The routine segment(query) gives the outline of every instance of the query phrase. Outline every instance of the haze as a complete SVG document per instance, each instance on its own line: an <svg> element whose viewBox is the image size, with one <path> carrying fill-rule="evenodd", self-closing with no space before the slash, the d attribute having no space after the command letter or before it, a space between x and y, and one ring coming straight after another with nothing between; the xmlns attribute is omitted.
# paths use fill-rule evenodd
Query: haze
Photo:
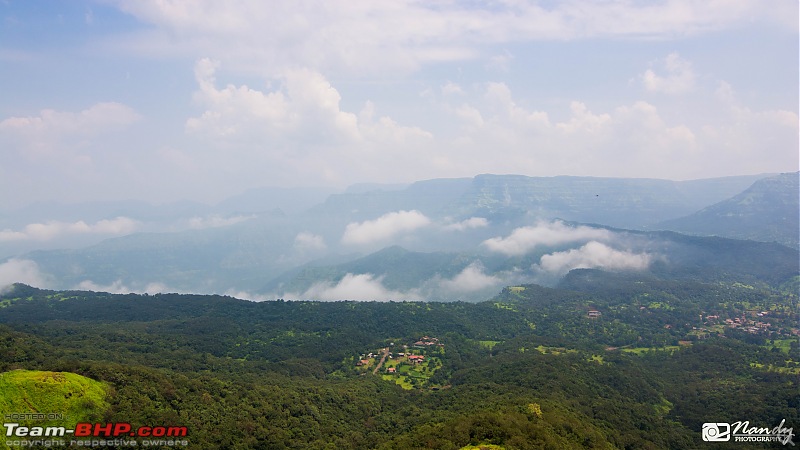
<svg viewBox="0 0 800 450"><path fill-rule="evenodd" d="M365 1L296 2L130 1L10 1L0 3L0 207L7 210L34 202L136 199L157 203L185 199L212 203L256 186L320 186L340 188L360 182L401 183L440 177L470 177L480 173L517 173L532 176L577 175L682 179L793 171L798 169L798 2L790 0L760 1L453 2Z"/></svg>

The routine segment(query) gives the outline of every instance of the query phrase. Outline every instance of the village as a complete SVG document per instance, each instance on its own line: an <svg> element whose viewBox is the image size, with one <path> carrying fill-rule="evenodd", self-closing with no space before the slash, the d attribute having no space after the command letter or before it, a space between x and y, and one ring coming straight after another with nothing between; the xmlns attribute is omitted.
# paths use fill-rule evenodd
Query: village
<svg viewBox="0 0 800 450"><path fill-rule="evenodd" d="M796 327L786 326L781 313L773 311L750 310L738 317L722 319L719 314L701 315L700 320L704 326L694 327L693 331L701 338L706 336L711 333L721 333L725 328L732 329L737 329L750 334L759 335L770 338L774 338L796 336L800 336L800 329Z"/></svg>
<svg viewBox="0 0 800 450"><path fill-rule="evenodd" d="M415 389L428 388L436 390L442 387L433 385L429 381L435 372L442 367L441 357L444 353L445 346L435 337L423 336L416 341L400 344L389 342L387 347L371 352L361 354L355 365L357 370L363 375L371 374L380 376L385 380L394 382L405 389Z"/></svg>

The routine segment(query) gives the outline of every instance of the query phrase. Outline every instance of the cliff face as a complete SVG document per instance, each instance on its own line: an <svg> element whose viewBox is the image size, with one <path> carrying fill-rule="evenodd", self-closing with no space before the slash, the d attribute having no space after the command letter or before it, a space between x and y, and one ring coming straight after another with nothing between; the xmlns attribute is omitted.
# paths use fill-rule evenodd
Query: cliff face
<svg viewBox="0 0 800 450"><path fill-rule="evenodd" d="M625 228L640 228L687 214L741 192L759 177L735 177L688 181L676 181L649 179L598 178L586 177L529 177L517 175L480 175L475 177L470 187L454 206L455 211L464 214L470 210L481 210L493 213L505 210L520 210L543 219L559 218L571 221L595 223Z"/></svg>

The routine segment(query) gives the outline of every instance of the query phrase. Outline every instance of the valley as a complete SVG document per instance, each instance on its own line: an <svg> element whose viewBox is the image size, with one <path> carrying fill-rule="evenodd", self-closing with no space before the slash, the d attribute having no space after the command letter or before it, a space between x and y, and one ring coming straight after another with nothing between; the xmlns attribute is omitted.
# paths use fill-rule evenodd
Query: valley
<svg viewBox="0 0 800 450"><path fill-rule="evenodd" d="M236 223L187 232L130 234L81 249L40 250L5 261L37 275L55 288L13 283L0 291L0 382L12 383L0 399L17 413L55 413L55 426L76 427L85 420L125 424L133 429L183 429L178 446L208 449L341 449L738 448L736 443L703 441L703 424L744 421L770 427L800 424L800 311L799 307L800 259L797 248L780 242L724 237L726 227L695 234L653 229L669 210L656 196L682 189L701 189L692 195L703 202L723 200L701 211L731 211L738 204L765 215L770 207L789 218L795 203L771 201L765 189L787 190L786 176L759 178L750 192L730 194L752 180L733 179L677 184L639 180L540 179L490 176L434 181L383 191L370 187L330 197L321 204L291 215L272 212ZM725 214L756 235L758 228L745 211ZM597 223L606 208L615 211L616 226ZM38 426L32 415L22 415L16 431ZM617 202L587 193L616 188ZM89 385L79 396L70 383ZM792 222L777 222L784 231ZM587 202L603 203L594 210Z"/></svg>

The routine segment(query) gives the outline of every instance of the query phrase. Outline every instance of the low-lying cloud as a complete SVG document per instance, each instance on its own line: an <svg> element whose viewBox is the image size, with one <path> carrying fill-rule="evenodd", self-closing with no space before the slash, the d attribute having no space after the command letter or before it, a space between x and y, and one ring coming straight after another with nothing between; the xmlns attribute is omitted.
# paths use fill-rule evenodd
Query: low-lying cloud
<svg viewBox="0 0 800 450"><path fill-rule="evenodd" d="M488 275L484 272L484 267L478 262L474 262L465 268L457 275L451 279L444 279L439 282L439 287L447 292L456 293L466 293L478 291L502 284L502 280L496 276Z"/></svg>
<svg viewBox="0 0 800 450"><path fill-rule="evenodd" d="M84 280L74 287L75 290L79 290L99 292L105 292L113 294L126 294L130 293L141 294L153 294L171 292L177 292L177 291L169 289L165 284L157 282L152 282L147 284L142 288L131 288L123 284L122 280L116 280L110 284L106 285L102 285L89 280Z"/></svg>
<svg viewBox="0 0 800 450"><path fill-rule="evenodd" d="M301 232L296 235L294 242L294 249L299 252L318 251L326 250L327 246L323 237L309 232Z"/></svg>
<svg viewBox="0 0 800 450"><path fill-rule="evenodd" d="M540 264L534 267L552 274L561 275L565 274L571 270L581 268L600 268L612 270L643 270L647 268L652 260L652 255L645 253L639 253L617 250L597 241L592 241L576 249L544 255L541 259Z"/></svg>
<svg viewBox="0 0 800 450"><path fill-rule="evenodd" d="M48 286L48 277L41 272L36 262L24 259L11 259L0 265L0 292L4 291L9 286L15 283L22 283L36 287L44 288Z"/></svg>
<svg viewBox="0 0 800 450"><path fill-rule="evenodd" d="M368 244L387 240L400 234L407 233L430 225L431 221L427 216L416 210L407 211L403 210L385 214L374 220L368 220L360 223L354 222L347 225L341 240L342 244Z"/></svg>
<svg viewBox="0 0 800 450"><path fill-rule="evenodd" d="M238 223L254 218L256 216L250 215L243 215L228 217L224 217L217 215L213 215L208 217L194 217L189 219L189 227L193 229L201 229L221 227L232 225Z"/></svg>
<svg viewBox="0 0 800 450"><path fill-rule="evenodd" d="M480 217L472 217L456 223L445 225L444 228L446 230L459 231L464 231L469 229L482 228L489 226L489 222L486 218Z"/></svg>
<svg viewBox="0 0 800 450"><path fill-rule="evenodd" d="M608 230L583 226L572 227L558 220L552 222L541 222L534 226L517 228L507 237L497 237L486 240L481 244L491 251L501 253L507 256L519 256L527 253L542 245L555 245L592 240L608 240L613 234Z"/></svg>
<svg viewBox="0 0 800 450"><path fill-rule="evenodd" d="M302 295L300 299L330 301L344 300L369 301L410 300L420 300L419 296L393 291L384 287L382 283L382 277L376 277L372 274L358 274L348 273L337 283L324 282L316 283Z"/></svg>
<svg viewBox="0 0 800 450"><path fill-rule="evenodd" d="M83 221L79 221L71 223L56 221L52 221L45 223L35 223L26 225L21 231L16 231L8 229L0 231L0 242L19 241L27 241L31 240L40 241L48 241L64 235L85 234L96 234L119 235L129 234L135 231L141 225L138 221L125 217L121 216L113 219L107 219L101 220L93 224L88 224Z"/></svg>

